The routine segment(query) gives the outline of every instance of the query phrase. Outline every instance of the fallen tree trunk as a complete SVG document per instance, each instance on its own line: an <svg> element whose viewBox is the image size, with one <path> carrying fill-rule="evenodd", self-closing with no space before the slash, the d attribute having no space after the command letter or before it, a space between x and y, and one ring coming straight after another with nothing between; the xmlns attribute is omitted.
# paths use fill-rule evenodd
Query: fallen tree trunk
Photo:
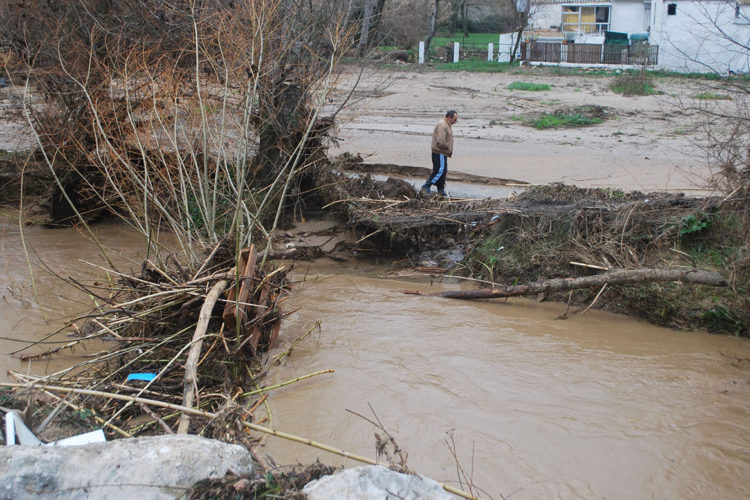
<svg viewBox="0 0 750 500"><path fill-rule="evenodd" d="M719 272L695 269L634 269L632 270L617 270L597 275L574 278L561 278L547 280L526 285L499 287L489 289L471 290L456 290L444 292L424 293L417 291L406 291L402 293L427 296L435 296L468 300L497 298L535 294L549 292L555 292L592 287L600 287L606 284L626 286L659 281L675 281L712 286L728 286L727 282Z"/></svg>
<svg viewBox="0 0 750 500"><path fill-rule="evenodd" d="M183 406L191 408L194 400L194 396L197 391L197 368L203 342L208 326L214 306L223 292L229 284L228 279L214 284L206 298L199 314L199 320L192 340L192 344L186 364L183 383L184 387L183 396ZM186 434L189 429L190 415L184 411L180 418L178 426L177 434Z"/></svg>

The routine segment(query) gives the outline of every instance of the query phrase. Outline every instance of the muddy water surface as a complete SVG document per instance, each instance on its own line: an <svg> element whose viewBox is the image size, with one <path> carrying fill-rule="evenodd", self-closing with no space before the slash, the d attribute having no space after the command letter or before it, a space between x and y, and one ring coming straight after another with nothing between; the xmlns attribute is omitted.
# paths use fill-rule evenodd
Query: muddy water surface
<svg viewBox="0 0 750 500"><path fill-rule="evenodd" d="M452 441L460 466L488 498L717 498L750 498L750 343L729 337L660 329L635 320L594 311L564 321L555 319L565 306L522 300L471 302L399 294L399 290L449 290L463 285L391 276L383 268L317 264L298 268L294 276L309 280L296 287L285 308L302 308L284 321L280 351L320 320L323 328L296 347L286 366L271 369L264 383L271 384L330 367L336 371L274 391L269 399L274 427L365 456L375 457L374 426L346 409L374 419L370 406L408 454L409 468L458 486L456 462L446 441ZM81 349L55 360L24 365L8 354L23 344L10 339L37 339L59 327L65 318L91 309L91 297L63 285L49 270L87 282L107 278L89 263L104 265L95 245L74 229L25 228L26 239L31 255L41 309L33 292L18 228L13 219L0 219L0 342L2 378L8 368L41 373L85 359L88 352ZM125 272L137 268L144 249L133 234L115 223L95 227ZM269 437L264 446L279 464L307 462L318 457L327 463L357 465L340 457Z"/></svg>
<svg viewBox="0 0 750 500"><path fill-rule="evenodd" d="M283 341L290 342L321 320L323 331L296 347L286 367L272 370L270 384L329 367L337 371L277 391L270 398L274 427L366 456L375 457L374 427L348 409L374 420L369 404L408 455L409 468L457 486L457 465L446 442L452 441L461 467L485 493L484 497L504 498L749 498L750 487L750 361L750 344L738 339L701 333L679 333L627 318L594 311L565 320L556 319L565 306L518 299L506 302L461 301L404 295L399 290L438 290L460 286L408 281L386 277L377 269L310 268L318 278L297 288L289 306L303 308L284 323ZM329 463L355 465L342 458L269 437L265 446L278 463L306 462L317 457Z"/></svg>
<svg viewBox="0 0 750 500"><path fill-rule="evenodd" d="M65 350L56 358L24 364L17 357L22 354L37 353L58 347L71 340L65 333L48 336L65 325L67 319L90 311L95 305L96 298L67 284L64 280L73 279L88 286L97 281L117 280L116 275L106 273L102 268L109 269L109 265L91 236L81 230L70 228L51 229L38 226L23 226L23 237L16 218L0 214L0 380L8 380L7 369L38 374L50 373L82 361L102 348L101 344L91 343L74 351ZM144 241L123 224L112 222L93 225L91 230L106 248L107 254L121 272L137 271L146 254ZM11 355L35 340L44 343ZM95 293L108 294L104 288L93 288Z"/></svg>

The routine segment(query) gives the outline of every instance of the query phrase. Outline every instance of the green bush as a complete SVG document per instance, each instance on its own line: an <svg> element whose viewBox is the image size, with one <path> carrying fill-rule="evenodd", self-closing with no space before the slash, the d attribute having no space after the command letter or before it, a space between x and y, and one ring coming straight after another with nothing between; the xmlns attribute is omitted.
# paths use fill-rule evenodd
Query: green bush
<svg viewBox="0 0 750 500"><path fill-rule="evenodd" d="M508 86L509 90L537 91L543 91L550 90L551 86L548 84L541 84L525 82L515 81Z"/></svg>
<svg viewBox="0 0 750 500"><path fill-rule="evenodd" d="M535 128L539 130L551 128L576 127L588 126L602 123L604 119L597 117L589 117L579 113L563 113L557 112L555 113L547 113L536 119L531 123Z"/></svg>

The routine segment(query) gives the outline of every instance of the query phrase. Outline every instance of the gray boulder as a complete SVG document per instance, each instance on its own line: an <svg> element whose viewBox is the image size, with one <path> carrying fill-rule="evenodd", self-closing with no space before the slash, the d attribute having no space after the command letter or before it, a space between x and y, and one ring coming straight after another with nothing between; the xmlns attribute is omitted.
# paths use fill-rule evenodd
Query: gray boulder
<svg viewBox="0 0 750 500"><path fill-rule="evenodd" d="M352 500L381 500L390 499L415 500L419 499L436 500L449 500L453 498L434 480L418 475L411 475L399 473L382 466L364 466L344 470L308 483L303 490L309 500L328 500L336 498Z"/></svg>
<svg viewBox="0 0 750 500"><path fill-rule="evenodd" d="M0 446L0 498L5 499L174 499L200 479L219 478L230 472L238 476L247 476L253 473L253 464L250 453L243 447L190 435L171 435L117 440L89 445L61 447L27 446Z"/></svg>

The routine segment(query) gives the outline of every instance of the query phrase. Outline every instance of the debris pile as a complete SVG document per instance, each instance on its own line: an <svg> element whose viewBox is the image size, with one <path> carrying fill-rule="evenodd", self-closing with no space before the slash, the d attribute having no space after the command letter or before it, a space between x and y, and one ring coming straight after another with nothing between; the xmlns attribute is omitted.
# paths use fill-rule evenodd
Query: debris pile
<svg viewBox="0 0 750 500"><path fill-rule="evenodd" d="M242 250L236 266L229 245L218 245L197 272L190 273L173 259L168 266L155 267L148 260L137 275L119 274L115 283L75 284L95 298L98 307L87 315L72 319L67 326L73 338L59 346L36 353L18 352L23 360L40 359L97 339L106 347L87 361L45 377L37 377L15 372L10 373L22 383L33 383L62 407L66 406L90 417L90 424L102 426L109 435L134 436L168 432L218 435L231 442L241 442L248 437L246 429L234 422L254 421L253 412L262 402L262 391L256 392L261 366L258 355L276 344L282 316L281 305L290 287L284 268L269 270L260 266L261 260L253 246ZM214 419L175 410L169 405L196 409L206 414L219 415ZM76 390L63 398L55 390L43 388L49 384ZM153 399L164 406L145 405L127 397ZM96 392L126 397L94 397Z"/></svg>

